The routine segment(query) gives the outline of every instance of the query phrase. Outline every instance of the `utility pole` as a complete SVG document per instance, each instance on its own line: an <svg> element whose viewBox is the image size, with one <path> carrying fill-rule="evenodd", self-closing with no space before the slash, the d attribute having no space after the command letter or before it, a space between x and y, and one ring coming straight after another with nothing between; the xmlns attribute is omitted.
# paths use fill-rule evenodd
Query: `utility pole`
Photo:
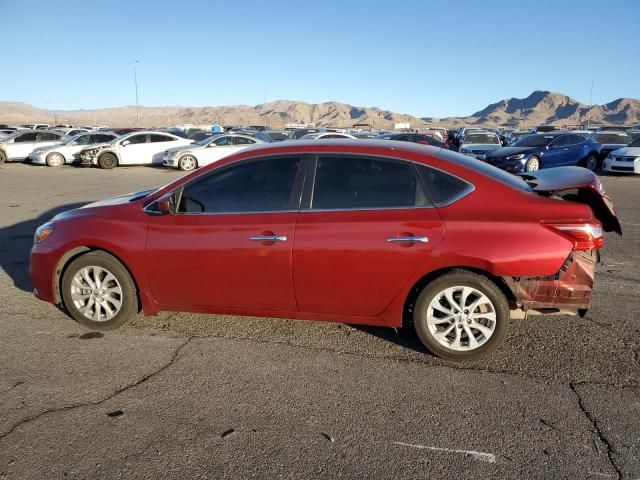
<svg viewBox="0 0 640 480"><path fill-rule="evenodd" d="M137 65L140 61L136 60L134 62L134 82L135 88L136 110L136 127L139 127L139 107L138 92L137 71Z"/></svg>
<svg viewBox="0 0 640 480"><path fill-rule="evenodd" d="M591 128L590 127L591 114L592 104L592 98L594 82L593 79L591 83L590 97L588 115L588 120L587 129Z"/></svg>

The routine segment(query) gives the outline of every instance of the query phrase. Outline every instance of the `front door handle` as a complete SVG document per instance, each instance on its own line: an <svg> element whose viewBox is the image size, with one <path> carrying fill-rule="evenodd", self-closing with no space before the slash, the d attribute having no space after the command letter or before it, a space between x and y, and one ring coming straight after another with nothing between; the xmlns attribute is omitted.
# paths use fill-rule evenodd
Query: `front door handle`
<svg viewBox="0 0 640 480"><path fill-rule="evenodd" d="M408 236L406 237L393 237L387 238L387 242L394 242L415 243L428 243L428 237L424 236L420 237L412 236Z"/></svg>
<svg viewBox="0 0 640 480"><path fill-rule="evenodd" d="M250 237L250 240L254 241L275 242L283 242L287 241L287 237L283 235L274 235L270 236L254 236Z"/></svg>

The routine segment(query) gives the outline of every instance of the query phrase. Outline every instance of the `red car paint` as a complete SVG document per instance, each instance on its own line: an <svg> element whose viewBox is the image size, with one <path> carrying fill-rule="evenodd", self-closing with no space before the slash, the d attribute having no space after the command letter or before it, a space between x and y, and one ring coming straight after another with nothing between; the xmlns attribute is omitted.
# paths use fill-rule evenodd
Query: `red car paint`
<svg viewBox="0 0 640 480"><path fill-rule="evenodd" d="M589 308L595 262L582 274L567 283L562 269L572 262L572 241L546 227L541 222L600 225L591 208L585 204L517 189L477 171L469 161L455 162L461 156L435 148L403 142L333 140L325 142L286 142L247 149L205 168L197 170L143 198L131 202L129 196L62 213L53 220L54 233L32 248L30 274L37 298L56 304L60 303L60 279L67 261L86 250L100 249L113 254L129 269L138 289L144 314L170 310L336 321L357 324L399 326L410 295L424 278L458 267L479 271L510 288L512 301L521 306L554 306L554 298L560 307L567 306L564 292L582 282L585 295L570 306L582 309ZM309 155L327 153L384 157L424 164L458 176L476 187L471 193L447 206L427 208L333 211L300 211L276 213L205 215L151 215L143 209L189 181L212 170L246 159L292 153ZM429 243L398 244L386 242L388 236L429 236ZM279 243L249 242L250 235L285 235L289 241ZM553 296L546 290L538 300L530 282L553 282ZM559 192L570 184L570 179L552 189Z"/></svg>

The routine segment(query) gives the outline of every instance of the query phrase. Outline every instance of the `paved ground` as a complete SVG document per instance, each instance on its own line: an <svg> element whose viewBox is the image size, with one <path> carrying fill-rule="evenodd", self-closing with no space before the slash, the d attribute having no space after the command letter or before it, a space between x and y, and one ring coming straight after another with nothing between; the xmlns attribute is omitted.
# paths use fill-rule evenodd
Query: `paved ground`
<svg viewBox="0 0 640 480"><path fill-rule="evenodd" d="M33 299L27 273L33 230L57 212L97 199L166 183L180 174L144 167L104 171L69 167L57 170L10 163L0 170L0 452L0 478L220 478L302 478L306 477L349 478L640 478L640 178L603 177L603 183L615 199L626 236L608 236L592 309L587 317L539 317L512 321L505 345L484 362L459 365L432 358L408 332L325 323L170 313L136 320L130 327L104 334L84 330L52 306Z"/></svg>

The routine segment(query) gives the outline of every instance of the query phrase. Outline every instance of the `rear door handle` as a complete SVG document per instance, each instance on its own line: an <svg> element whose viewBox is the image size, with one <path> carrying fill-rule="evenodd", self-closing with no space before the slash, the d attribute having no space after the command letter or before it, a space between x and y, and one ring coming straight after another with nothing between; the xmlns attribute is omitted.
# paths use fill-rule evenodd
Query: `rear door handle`
<svg viewBox="0 0 640 480"><path fill-rule="evenodd" d="M394 242L415 243L428 243L428 237L425 236L421 237L412 236L410 237L393 237L387 238L387 242Z"/></svg>
<svg viewBox="0 0 640 480"><path fill-rule="evenodd" d="M283 242L287 241L287 237L283 235L275 235L271 236L254 236L250 237L250 240L254 241L275 242Z"/></svg>

